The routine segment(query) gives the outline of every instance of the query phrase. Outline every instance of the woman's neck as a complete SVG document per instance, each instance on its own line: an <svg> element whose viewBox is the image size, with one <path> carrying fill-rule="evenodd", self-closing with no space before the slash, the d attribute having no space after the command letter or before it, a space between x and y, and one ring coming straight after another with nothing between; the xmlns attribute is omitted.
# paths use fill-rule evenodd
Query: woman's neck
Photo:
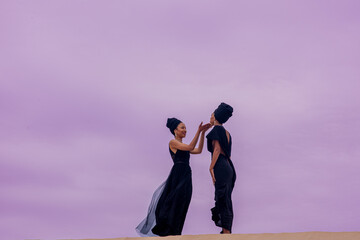
<svg viewBox="0 0 360 240"><path fill-rule="evenodd" d="M214 126L222 126L222 124L218 122L214 122Z"/></svg>
<svg viewBox="0 0 360 240"><path fill-rule="evenodd" d="M175 140L180 141L178 142L182 142L182 138L176 137L175 136Z"/></svg>

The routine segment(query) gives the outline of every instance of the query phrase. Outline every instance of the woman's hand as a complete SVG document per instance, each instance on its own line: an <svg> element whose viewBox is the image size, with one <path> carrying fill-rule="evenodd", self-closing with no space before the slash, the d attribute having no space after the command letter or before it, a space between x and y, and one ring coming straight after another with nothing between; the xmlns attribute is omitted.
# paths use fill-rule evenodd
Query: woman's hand
<svg viewBox="0 0 360 240"><path fill-rule="evenodd" d="M212 177L213 184L214 186L216 181L215 177Z"/></svg>
<svg viewBox="0 0 360 240"><path fill-rule="evenodd" d="M215 177L214 170L212 169L210 169L210 172L212 179L214 186L216 181Z"/></svg>
<svg viewBox="0 0 360 240"><path fill-rule="evenodd" d="M199 132L204 132L208 130L211 126L210 123L208 123L204 125L203 124L202 126L203 122L201 122L198 129Z"/></svg>
<svg viewBox="0 0 360 240"><path fill-rule="evenodd" d="M208 123L204 125L203 124L203 128L202 132L204 133L213 126L209 123Z"/></svg>
<svg viewBox="0 0 360 240"><path fill-rule="evenodd" d="M198 131L199 133L204 129L203 122L201 122L198 128Z"/></svg>

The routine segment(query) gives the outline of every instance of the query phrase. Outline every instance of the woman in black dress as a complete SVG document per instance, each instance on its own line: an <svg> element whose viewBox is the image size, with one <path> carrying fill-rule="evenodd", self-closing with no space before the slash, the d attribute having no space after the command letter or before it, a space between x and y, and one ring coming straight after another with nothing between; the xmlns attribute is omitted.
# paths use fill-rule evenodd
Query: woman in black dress
<svg viewBox="0 0 360 240"><path fill-rule="evenodd" d="M212 219L215 223L215 225L221 227L222 229L221 233L231 233L233 218L233 212L231 196L236 178L235 170L231 158L231 149L232 141L230 133L221 125L226 122L232 115L233 109L229 104L221 103L211 116L210 123L214 126L207 136L207 148L212 154L212 158L210 168L210 172L215 189L215 207L211 208L212 214Z"/></svg>
<svg viewBox="0 0 360 240"><path fill-rule="evenodd" d="M147 217L137 226L136 231L142 236L158 236L181 235L184 223L192 195L192 186L191 169L189 165L190 154L200 154L202 151L204 140L204 133L211 127L210 123L204 125L200 124L194 137L190 144L182 143L182 139L186 136L186 125L176 118L169 118L167 121L167 126L175 138L169 141L169 150L174 164L166 181L157 189L153 195L151 203L149 207ZM195 148L199 138L200 135L200 142L198 148Z"/></svg>

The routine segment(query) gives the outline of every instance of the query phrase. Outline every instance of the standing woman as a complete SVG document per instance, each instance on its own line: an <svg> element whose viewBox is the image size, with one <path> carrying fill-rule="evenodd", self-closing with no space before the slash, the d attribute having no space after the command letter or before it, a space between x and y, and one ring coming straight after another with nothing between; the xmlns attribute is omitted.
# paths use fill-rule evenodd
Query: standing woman
<svg viewBox="0 0 360 240"><path fill-rule="evenodd" d="M231 149L232 141L230 133L222 125L232 116L233 108L229 105L225 103L221 103L211 116L210 120L210 124L214 126L207 136L207 145L208 151L212 153L212 158L210 166L210 172L215 189L215 207L211 208L212 214L212 219L215 223L215 225L221 227L222 229L221 233L225 233L230 234L233 220L233 212L231 196L236 178L235 170L231 158Z"/></svg>
<svg viewBox="0 0 360 240"><path fill-rule="evenodd" d="M199 154L202 152L204 140L204 134L211 126L209 123L204 125L200 124L194 137L190 144L183 143L182 140L186 135L186 125L176 118L168 118L166 126L170 129L170 132L174 135L174 139L170 140L169 145L169 150L174 164L167 179L154 193L148 211L147 217L136 227L136 231L142 236L158 236L181 235L184 223L192 195L192 184L191 169L189 164L190 154ZM199 138L201 133L200 142L198 148L195 148Z"/></svg>

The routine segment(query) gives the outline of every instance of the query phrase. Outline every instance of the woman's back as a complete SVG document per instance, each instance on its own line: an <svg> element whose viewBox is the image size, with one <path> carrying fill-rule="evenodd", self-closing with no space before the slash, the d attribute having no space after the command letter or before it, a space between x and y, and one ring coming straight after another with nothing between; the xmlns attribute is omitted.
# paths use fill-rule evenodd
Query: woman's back
<svg viewBox="0 0 360 240"><path fill-rule="evenodd" d="M221 153L226 156L230 158L231 156L231 151L232 141L230 133L222 126L218 125L220 126L214 126L214 127L207 136L208 140L207 145L208 151L212 153L214 148L212 140L216 140L220 142L219 143L221 148Z"/></svg>

